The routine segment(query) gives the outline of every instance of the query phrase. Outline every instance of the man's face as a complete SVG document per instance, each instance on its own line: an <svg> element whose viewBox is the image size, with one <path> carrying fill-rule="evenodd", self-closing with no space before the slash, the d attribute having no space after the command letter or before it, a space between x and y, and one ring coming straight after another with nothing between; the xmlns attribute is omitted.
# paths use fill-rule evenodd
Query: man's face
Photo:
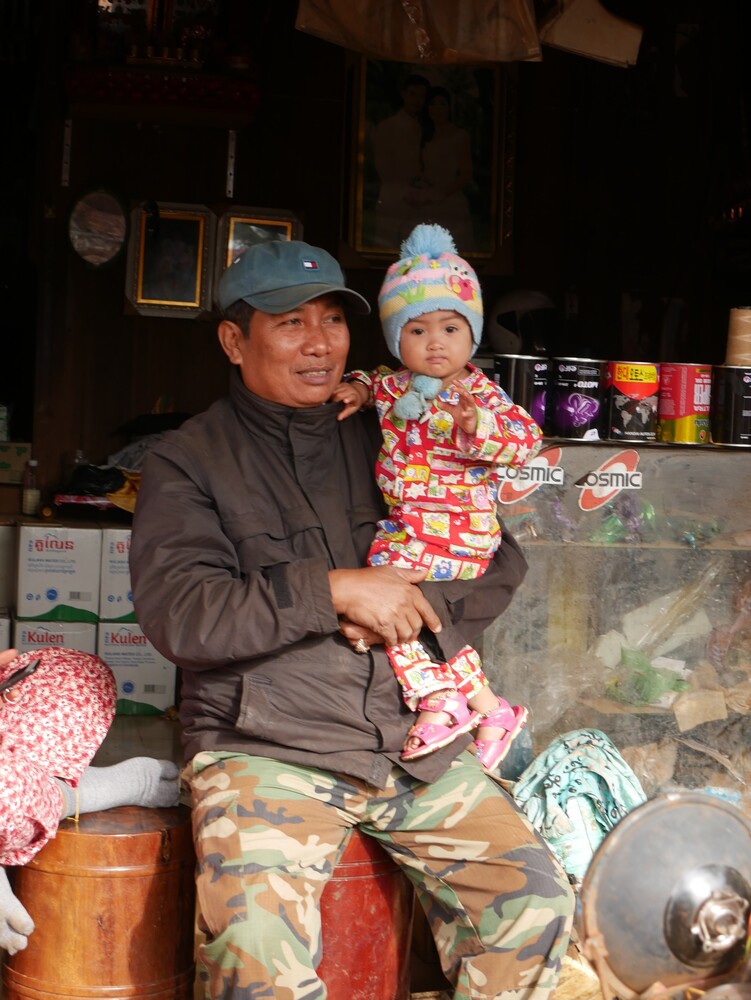
<svg viewBox="0 0 751 1000"><path fill-rule="evenodd" d="M220 340L231 362L239 366L244 384L250 391L263 398L286 406L298 408L317 406L327 401L343 376L349 345L349 333L342 305L337 295L328 295L312 300L289 312L277 315L256 311L251 318L249 336L245 338L235 324L224 321L220 326Z"/></svg>

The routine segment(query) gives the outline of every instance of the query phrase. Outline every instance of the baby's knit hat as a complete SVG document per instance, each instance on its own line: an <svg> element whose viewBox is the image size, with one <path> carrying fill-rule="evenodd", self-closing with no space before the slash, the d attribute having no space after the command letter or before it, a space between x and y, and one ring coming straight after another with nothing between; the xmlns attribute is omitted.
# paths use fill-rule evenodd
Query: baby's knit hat
<svg viewBox="0 0 751 1000"><path fill-rule="evenodd" d="M455 310L469 322L475 351L479 345L483 328L482 294L476 273L466 261L458 256L452 235L447 229L435 224L419 224L401 245L401 259L389 267L378 297L379 310L385 339L392 354L401 360L400 337L403 326L408 322L426 313L438 310Z"/></svg>

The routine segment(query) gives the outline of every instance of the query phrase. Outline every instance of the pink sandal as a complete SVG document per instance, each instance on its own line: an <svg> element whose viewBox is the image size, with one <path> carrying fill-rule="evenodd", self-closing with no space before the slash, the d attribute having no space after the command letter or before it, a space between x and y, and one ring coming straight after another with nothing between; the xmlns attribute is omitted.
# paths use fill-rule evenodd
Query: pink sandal
<svg viewBox="0 0 751 1000"><path fill-rule="evenodd" d="M450 716L451 722L447 725L432 723L418 723L410 729L407 738L417 738L422 744L414 749L405 749L401 754L401 760L411 760L419 758L447 745L460 735L474 728L481 717L480 713L471 711L463 694L456 692L431 704L429 695L418 703L418 711L426 711L436 713L444 712Z"/></svg>
<svg viewBox="0 0 751 1000"><path fill-rule="evenodd" d="M524 706L500 706L497 710L482 717L478 728L478 732L485 728L496 728L506 730L501 736L486 740L476 737L474 744L476 754L484 769L489 772L493 771L507 755L514 739L527 723L528 711Z"/></svg>

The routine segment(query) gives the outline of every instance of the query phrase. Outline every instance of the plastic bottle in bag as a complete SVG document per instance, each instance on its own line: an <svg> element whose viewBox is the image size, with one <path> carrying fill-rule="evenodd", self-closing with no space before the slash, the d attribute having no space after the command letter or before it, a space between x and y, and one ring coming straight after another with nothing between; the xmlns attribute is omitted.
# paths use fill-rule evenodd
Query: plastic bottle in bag
<svg viewBox="0 0 751 1000"><path fill-rule="evenodd" d="M27 462L24 473L22 496L22 513L26 516L37 516L39 512L40 502L40 491L38 485L38 464L37 460L31 459Z"/></svg>

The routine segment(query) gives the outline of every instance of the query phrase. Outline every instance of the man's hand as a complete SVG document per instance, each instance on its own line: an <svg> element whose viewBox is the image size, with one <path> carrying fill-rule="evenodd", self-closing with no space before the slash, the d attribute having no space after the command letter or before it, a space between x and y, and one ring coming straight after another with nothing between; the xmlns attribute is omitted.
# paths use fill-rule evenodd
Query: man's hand
<svg viewBox="0 0 751 1000"><path fill-rule="evenodd" d="M378 634L363 626L351 622L345 618L340 618L340 623L339 631L357 652L367 652L371 646L383 644L383 638Z"/></svg>
<svg viewBox="0 0 751 1000"><path fill-rule="evenodd" d="M441 631L441 623L432 607L417 585L428 575L425 570L409 570L386 566L348 570L333 570L329 572L329 580L334 607L338 615L352 624L362 626L389 646L415 639L424 625L435 632Z"/></svg>
<svg viewBox="0 0 751 1000"><path fill-rule="evenodd" d="M448 401L441 398L442 394L435 401L435 407L451 414L455 423L466 433L473 436L477 430L477 407L471 393L457 380L450 385L447 391L451 394Z"/></svg>
<svg viewBox="0 0 751 1000"><path fill-rule="evenodd" d="M23 906L15 896L12 891L4 868L0 867L0 950L5 950L11 956L25 949L28 943L28 938L35 928L34 922Z"/></svg>
<svg viewBox="0 0 751 1000"><path fill-rule="evenodd" d="M332 401L336 402L340 402L344 404L342 411L337 415L337 419L341 420L345 419L363 407L367 402L369 395L367 388L363 383L356 381L341 382L332 394Z"/></svg>

